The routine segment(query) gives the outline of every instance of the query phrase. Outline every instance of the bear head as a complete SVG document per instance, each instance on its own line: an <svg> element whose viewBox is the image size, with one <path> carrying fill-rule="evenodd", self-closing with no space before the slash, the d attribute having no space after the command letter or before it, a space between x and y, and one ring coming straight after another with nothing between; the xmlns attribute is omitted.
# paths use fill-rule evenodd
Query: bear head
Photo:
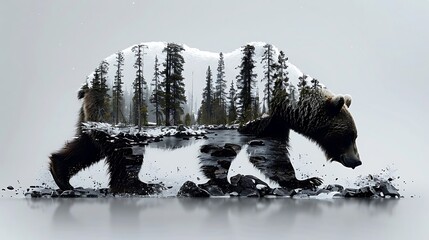
<svg viewBox="0 0 429 240"><path fill-rule="evenodd" d="M301 121L298 124L298 131L318 144L324 152L328 161L336 161L349 168L354 168L362 164L359 155L356 144L357 130L355 123L352 116L348 110L351 104L351 97L347 95L335 95L325 90L321 90L304 100L300 105L299 109Z"/></svg>
<svg viewBox="0 0 429 240"><path fill-rule="evenodd" d="M322 131L324 134L315 137L316 141L323 150L326 156L329 161L335 161L340 163L346 167L354 168L362 164L356 144L357 134L357 129L352 116L348 110L351 104L351 97L347 95L343 96L339 95L334 95L326 97L324 103L327 121Z"/></svg>

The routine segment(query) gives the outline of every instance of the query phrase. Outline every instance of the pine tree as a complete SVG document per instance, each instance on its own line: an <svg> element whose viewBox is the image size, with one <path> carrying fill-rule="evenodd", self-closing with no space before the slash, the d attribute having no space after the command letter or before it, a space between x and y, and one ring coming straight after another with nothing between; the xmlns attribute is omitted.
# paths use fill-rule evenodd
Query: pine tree
<svg viewBox="0 0 429 240"><path fill-rule="evenodd" d="M310 90L310 86L308 86L307 81L308 76L304 74L298 78L299 80L298 84L299 98L300 101L308 94Z"/></svg>
<svg viewBox="0 0 429 240"><path fill-rule="evenodd" d="M157 55L155 58L154 72L154 76L151 84L154 88L150 101L155 107L156 125L161 125L162 118L162 114L161 107L163 105L164 101L164 93L163 89L161 85L161 81L160 76L161 78L161 73L159 69L159 65Z"/></svg>
<svg viewBox="0 0 429 240"><path fill-rule="evenodd" d="M236 98L236 90L234 86L234 82L232 80L229 92L228 101L229 99L228 112L228 121L229 123L233 123L237 119Z"/></svg>
<svg viewBox="0 0 429 240"><path fill-rule="evenodd" d="M134 93L133 98L133 102L134 122L138 127L139 131L141 130L141 126L147 122L147 107L144 102L144 96L143 91L146 87L146 83L143 74L144 61L143 63L144 48L148 46L140 44L133 47L131 51L135 53L136 60L133 66L136 70L136 77L133 84Z"/></svg>
<svg viewBox="0 0 429 240"><path fill-rule="evenodd" d="M274 84L273 95L273 97L270 104L271 111L274 113L275 112L280 112L277 110L275 110L279 107L288 99L288 95L287 91L286 86L281 78L277 78Z"/></svg>
<svg viewBox="0 0 429 240"><path fill-rule="evenodd" d="M261 81L266 82L265 85L264 91L265 95L263 100L268 104L268 112L270 112L270 110L269 105L271 101L275 75L277 65L274 60L274 52L273 47L271 44L267 44L263 46L265 50L262 56L261 64L262 63L264 63L263 68L265 69L263 78ZM265 102L262 107L265 108ZM263 111L265 114L265 109Z"/></svg>
<svg viewBox="0 0 429 240"><path fill-rule="evenodd" d="M289 93L288 93L290 101L292 104L296 104L297 99L296 98L296 89L294 85L293 84L289 84Z"/></svg>
<svg viewBox="0 0 429 240"><path fill-rule="evenodd" d="M202 124L209 124L213 123L213 101L214 103L213 97L214 95L213 90L213 86L212 73L209 65L206 72L206 85L204 89L203 89L201 106L200 109L199 123Z"/></svg>
<svg viewBox="0 0 429 240"><path fill-rule="evenodd" d="M315 78L314 77L311 81L312 85L311 88L312 90L316 90L320 88L321 88L321 87L318 80Z"/></svg>
<svg viewBox="0 0 429 240"><path fill-rule="evenodd" d="M100 89L100 69L98 68L96 68L94 72L93 77L91 81L91 88L96 90Z"/></svg>
<svg viewBox="0 0 429 240"><path fill-rule="evenodd" d="M258 119L256 118L260 117L260 111L259 94L259 89L257 88L254 96L252 106L253 104L252 109L253 119Z"/></svg>
<svg viewBox="0 0 429 240"><path fill-rule="evenodd" d="M123 80L122 82L123 74L124 56L123 52L117 52L116 57L116 63L114 66L116 67L116 71L114 79L116 79L114 81L112 93L113 111L114 123L118 125L120 116L122 116L123 121L124 121L123 112L122 110L123 106L122 107L123 101L123 89L122 91Z"/></svg>
<svg viewBox="0 0 429 240"><path fill-rule="evenodd" d="M292 85L289 84L289 79L288 75L287 68L288 67L286 63L288 59L285 55L283 51L280 51L276 65L276 67L274 77L275 80L274 85L273 94L273 98L270 104L271 111L272 111L278 107L283 106L281 105L285 103L289 104L291 102L290 97L288 92L288 88Z"/></svg>
<svg viewBox="0 0 429 240"><path fill-rule="evenodd" d="M191 125L191 121L192 121L191 117L189 113L188 112L185 116L184 123L186 126L190 126Z"/></svg>
<svg viewBox="0 0 429 240"><path fill-rule="evenodd" d="M91 81L91 87L94 91L94 95L95 99L94 104L98 107L97 119L93 119L100 122L108 122L110 113L109 108L109 100L110 96L108 95L107 76L108 68L109 64L105 61L102 61L99 66L96 70Z"/></svg>
<svg viewBox="0 0 429 240"><path fill-rule="evenodd" d="M173 118L173 124L176 125L180 123L180 117L183 113L183 105L186 101L184 79L182 75L183 69L184 59L181 53L184 49L182 46L174 43L168 43L164 50L162 51L166 53L166 59L164 63L163 62L164 69L162 73L164 76L164 80L161 84L164 90L164 105L161 109L164 111L165 121L165 125L169 126L171 124L170 119Z"/></svg>
<svg viewBox="0 0 429 240"><path fill-rule="evenodd" d="M255 52L255 47L251 45L246 45L241 50L243 54L242 58L241 63L238 67L240 70L239 74L237 77L238 96L239 120L242 122L246 122L252 119L252 90L255 84L256 74L252 73L255 66L255 62L253 59Z"/></svg>
<svg viewBox="0 0 429 240"><path fill-rule="evenodd" d="M226 91L225 68L223 53L222 52L219 54L219 58L217 70L217 75L215 85L214 99L213 106L213 113L214 117L213 122L217 124L226 124Z"/></svg>

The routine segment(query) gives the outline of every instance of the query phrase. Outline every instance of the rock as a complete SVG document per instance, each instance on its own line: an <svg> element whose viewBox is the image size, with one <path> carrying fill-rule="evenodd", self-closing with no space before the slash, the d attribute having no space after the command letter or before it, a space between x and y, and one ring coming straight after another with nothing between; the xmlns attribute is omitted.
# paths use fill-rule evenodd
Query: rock
<svg viewBox="0 0 429 240"><path fill-rule="evenodd" d="M219 178L211 179L207 182L203 184L197 185L201 188L206 190L212 195L219 196L216 194L212 194L212 191L216 191L220 190L222 192L222 196L223 195L230 192L232 187L230 183L227 180L226 176L225 174L225 178ZM211 187L214 187L214 189L211 189Z"/></svg>
<svg viewBox="0 0 429 240"><path fill-rule="evenodd" d="M290 191L284 188L276 188L272 190L271 195L280 196L282 197L291 196L291 192L293 191Z"/></svg>
<svg viewBox="0 0 429 240"><path fill-rule="evenodd" d="M222 148L217 145L209 144L206 145L202 145L200 149L201 152L204 153L210 153L216 150L220 150Z"/></svg>
<svg viewBox="0 0 429 240"><path fill-rule="evenodd" d="M200 184L198 186L206 191L211 195L209 196L224 196L225 194L220 187L216 185Z"/></svg>
<svg viewBox="0 0 429 240"><path fill-rule="evenodd" d="M245 175L245 177L249 178L253 180L254 180L255 184L261 184L266 186L267 188L268 186L269 185L258 178L254 176L250 175Z"/></svg>
<svg viewBox="0 0 429 240"><path fill-rule="evenodd" d="M177 195L179 197L210 197L210 194L205 190L199 187L194 183L190 181L188 181L184 183L180 189Z"/></svg>
<svg viewBox="0 0 429 240"><path fill-rule="evenodd" d="M10 190L14 190L14 187L12 186L8 186L7 189Z"/></svg>
<svg viewBox="0 0 429 240"><path fill-rule="evenodd" d="M75 198L77 197L75 192L72 190L66 190L62 192L59 197L62 198Z"/></svg>
<svg viewBox="0 0 429 240"><path fill-rule="evenodd" d="M375 189L381 194L383 198L384 197L388 196L393 197L400 197L400 195L397 189L389 182L383 181L378 188Z"/></svg>
<svg viewBox="0 0 429 240"><path fill-rule="evenodd" d="M245 189L243 190L239 193L241 195L239 196L250 197L256 197L258 198L262 196L260 195L258 190L256 189Z"/></svg>
<svg viewBox="0 0 429 240"><path fill-rule="evenodd" d="M370 198L375 196L379 196L378 194L372 186L367 186L357 189L345 189L344 192L344 197L349 198L353 198L351 197L358 198Z"/></svg>
<svg viewBox="0 0 429 240"><path fill-rule="evenodd" d="M252 140L248 143L250 147L251 146L263 146L265 145L263 141L261 140Z"/></svg>
<svg viewBox="0 0 429 240"><path fill-rule="evenodd" d="M243 175L239 174L236 175L231 177L230 180L231 184L234 186L238 186L238 184L240 180Z"/></svg>
<svg viewBox="0 0 429 240"><path fill-rule="evenodd" d="M341 195L344 197L354 197L358 190L358 189L347 188L345 189L341 192Z"/></svg>
<svg viewBox="0 0 429 240"><path fill-rule="evenodd" d="M250 175L243 175L239 174L230 178L231 186L232 184L232 189L236 192L241 196L254 197L262 197L266 195L271 194L273 190L268 186L268 184L259 179L254 176Z"/></svg>
<svg viewBox="0 0 429 240"><path fill-rule="evenodd" d="M239 152L241 150L241 146L236 144L229 143L225 143L224 148L228 148L234 150L235 152Z"/></svg>
<svg viewBox="0 0 429 240"><path fill-rule="evenodd" d="M316 191L309 189L305 189L301 191L300 194L304 194L310 196L314 196L318 194L317 191Z"/></svg>
<svg viewBox="0 0 429 240"><path fill-rule="evenodd" d="M42 196L41 192L37 191L32 191L31 193L31 197L34 198L41 198Z"/></svg>
<svg viewBox="0 0 429 240"><path fill-rule="evenodd" d="M229 148L223 148L215 150L211 153L211 156L218 157L233 157L237 155L237 154L233 149Z"/></svg>
<svg viewBox="0 0 429 240"><path fill-rule="evenodd" d="M309 195L307 194L300 193L293 195L292 198L297 199L308 199L309 197Z"/></svg>
<svg viewBox="0 0 429 240"><path fill-rule="evenodd" d="M323 189L333 192L342 192L344 189L344 187L340 185L336 184L332 184L325 186Z"/></svg>
<svg viewBox="0 0 429 240"><path fill-rule="evenodd" d="M225 169L229 169L231 164L231 161L229 160L218 160L217 162L221 167Z"/></svg>
<svg viewBox="0 0 429 240"><path fill-rule="evenodd" d="M176 129L177 131L182 132L187 130L185 126L183 125L179 125Z"/></svg>
<svg viewBox="0 0 429 240"><path fill-rule="evenodd" d="M245 188L256 189L256 181L254 179L247 177L249 176L237 175L238 177L239 178L235 181L231 177L231 184L234 185L239 186ZM234 182L237 184L232 183Z"/></svg>
<svg viewBox="0 0 429 240"><path fill-rule="evenodd" d="M232 197L237 197L240 195L238 193L234 191L235 192L231 192L230 195Z"/></svg>
<svg viewBox="0 0 429 240"><path fill-rule="evenodd" d="M51 198L55 198L59 197L59 193L55 190L53 192L52 190L51 197Z"/></svg>
<svg viewBox="0 0 429 240"><path fill-rule="evenodd" d="M324 189L319 189L316 191L316 195L323 194L327 194L331 192L331 191Z"/></svg>

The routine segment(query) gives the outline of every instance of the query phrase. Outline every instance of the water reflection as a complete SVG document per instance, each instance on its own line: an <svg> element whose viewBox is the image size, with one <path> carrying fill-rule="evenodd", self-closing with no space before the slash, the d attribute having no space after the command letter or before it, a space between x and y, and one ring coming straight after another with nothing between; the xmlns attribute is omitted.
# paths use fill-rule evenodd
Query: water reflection
<svg viewBox="0 0 429 240"><path fill-rule="evenodd" d="M381 200L357 200L337 199L323 200L299 199L270 199L218 198L200 199L178 198L113 198L109 199L26 199L27 205L31 215L37 215L41 219L40 212L44 212L46 217L50 218L51 230L53 234L61 234L67 236L66 232L74 231L87 234L97 229L95 236L105 235L105 237L119 237L123 234L133 234L137 237L152 233L160 237L168 237L169 230L187 237L210 236L225 237L235 235L246 236L251 233L261 237L265 234L273 233L291 236L298 235L311 229L319 231L332 230L336 229L340 233L346 229L350 231L350 223L357 224L362 224L367 228L376 227L367 219L391 219L396 216L395 209L399 203L404 203L404 200L387 199Z"/></svg>

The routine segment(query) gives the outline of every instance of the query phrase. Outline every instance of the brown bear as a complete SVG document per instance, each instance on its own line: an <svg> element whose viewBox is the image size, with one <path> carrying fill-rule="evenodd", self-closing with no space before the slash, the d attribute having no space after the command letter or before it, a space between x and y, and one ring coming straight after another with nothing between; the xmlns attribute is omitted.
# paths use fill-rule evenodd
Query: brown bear
<svg viewBox="0 0 429 240"><path fill-rule="evenodd" d="M322 88L316 88L301 96L299 101L293 102L286 98L280 98L273 104L270 116L264 117L244 125L239 129L240 133L261 139L265 142L265 146L259 147L249 144L248 151L251 162L269 178L285 188L312 188L320 185L323 181L317 177L301 180L296 178L294 169L289 159L288 146L290 128L318 144L325 153L328 161L336 161L350 168L355 168L361 164L355 141L357 137L357 130L353 119L348 109L351 103L351 97L335 95ZM82 131L82 123L90 121L98 121L99 110L94 102L96 92L91 88L82 88L78 94L78 98L83 100L76 137L59 151L50 156L50 171L59 188L63 190L73 189L69 182L70 178L83 169L105 158L107 162L110 175L109 187L113 193L126 193L151 194L160 190L160 185L150 185L140 181L138 176L143 160L143 153L135 154L127 142L114 139L108 133L100 131ZM226 182L225 173L221 179L212 179L218 177L206 169L218 169L218 167L208 168L203 163L201 169L208 178L220 182ZM245 142L235 143L242 146ZM216 139L206 141L216 141Z"/></svg>

